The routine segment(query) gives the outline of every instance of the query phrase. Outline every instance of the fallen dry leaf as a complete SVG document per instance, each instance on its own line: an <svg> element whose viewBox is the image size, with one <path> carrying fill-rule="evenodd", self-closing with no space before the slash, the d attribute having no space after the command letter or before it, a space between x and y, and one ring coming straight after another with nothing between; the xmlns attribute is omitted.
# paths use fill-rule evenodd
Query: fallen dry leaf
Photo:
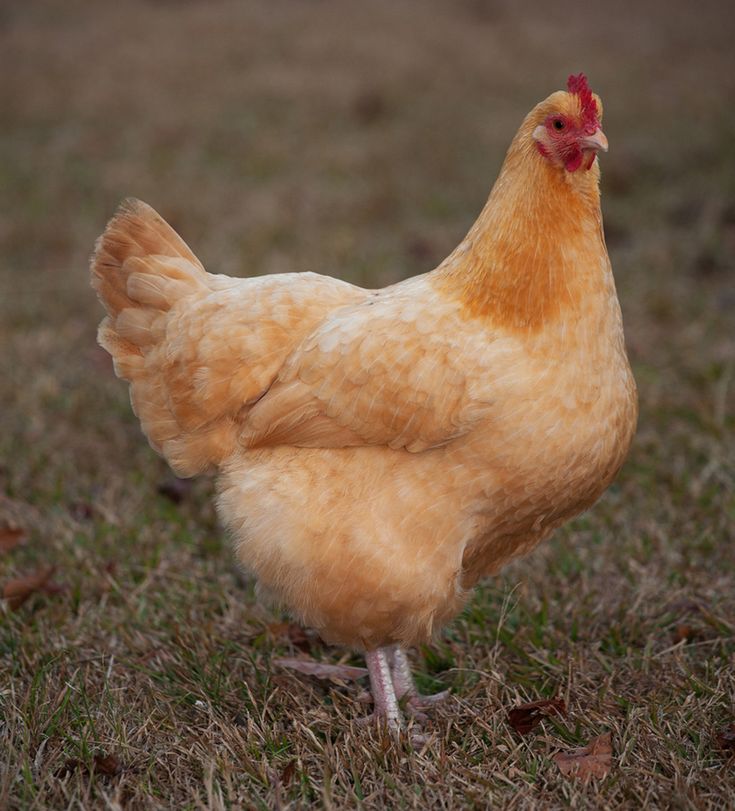
<svg viewBox="0 0 735 811"><path fill-rule="evenodd" d="M281 622L277 623L271 623L267 627L271 635L277 638L287 638L292 645L302 651L307 652L311 650L312 644L316 640L311 637L304 628L294 623L288 622Z"/></svg>
<svg viewBox="0 0 735 811"><path fill-rule="evenodd" d="M95 771L106 776L114 776L120 773L123 768L115 755L95 755L93 763Z"/></svg>
<svg viewBox="0 0 735 811"><path fill-rule="evenodd" d="M297 763L297 759L291 759L286 765L282 771L280 777L280 779L284 786L288 786L291 782L295 773Z"/></svg>
<svg viewBox="0 0 735 811"><path fill-rule="evenodd" d="M56 566L49 566L33 574L23 577L8 581L3 588L3 597L7 602L10 609L16 610L35 592L42 591L48 594L54 594L61 591L62 587L50 580L55 570Z"/></svg>
<svg viewBox="0 0 735 811"><path fill-rule="evenodd" d="M730 755L735 756L735 722L728 725L717 732L716 737L716 741L719 748Z"/></svg>
<svg viewBox="0 0 735 811"><path fill-rule="evenodd" d="M679 624L674 628L673 638L676 643L684 641L691 641L699 636L698 630L692 626L687 624Z"/></svg>
<svg viewBox="0 0 735 811"><path fill-rule="evenodd" d="M348 681L354 681L368 675L368 670L364 668L345 665L333 665L312 660L289 658L277 658L273 660L275 664L309 675L322 679Z"/></svg>
<svg viewBox="0 0 735 811"><path fill-rule="evenodd" d="M560 752L552 756L564 776L580 779L586 781L593 777L601 779L607 776L612 765L612 749L610 733L606 733L592 739L587 746L575 749L568 752Z"/></svg>
<svg viewBox="0 0 735 811"><path fill-rule="evenodd" d="M110 777L118 775L122 770L122 766L115 755L106 755L98 754L93 757L92 771L101 775ZM55 772L56 777L63 777L77 770L89 774L90 770L83 761L73 758L66 761L62 767Z"/></svg>
<svg viewBox="0 0 735 811"><path fill-rule="evenodd" d="M566 715L566 703L561 699L547 699L523 704L510 710L508 714L508 722L516 732L523 735L527 734L537 726L543 718L552 715Z"/></svg>
<svg viewBox="0 0 735 811"><path fill-rule="evenodd" d="M0 552L8 552L25 542L27 535L25 530L18 528L4 527L0 529Z"/></svg>

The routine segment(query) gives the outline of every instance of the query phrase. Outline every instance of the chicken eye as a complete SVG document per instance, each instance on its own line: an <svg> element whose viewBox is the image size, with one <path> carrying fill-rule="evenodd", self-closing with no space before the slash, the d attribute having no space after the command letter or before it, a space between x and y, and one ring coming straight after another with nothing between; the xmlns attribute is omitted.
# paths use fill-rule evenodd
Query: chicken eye
<svg viewBox="0 0 735 811"><path fill-rule="evenodd" d="M563 120L557 118L553 120L553 127L558 131L563 130L565 126L565 124Z"/></svg>

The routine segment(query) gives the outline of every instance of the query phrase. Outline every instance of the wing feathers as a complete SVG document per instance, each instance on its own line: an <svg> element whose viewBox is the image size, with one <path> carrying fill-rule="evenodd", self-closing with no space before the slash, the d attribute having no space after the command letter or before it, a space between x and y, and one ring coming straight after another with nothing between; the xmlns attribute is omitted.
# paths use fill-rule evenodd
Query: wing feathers
<svg viewBox="0 0 735 811"><path fill-rule="evenodd" d="M467 380L477 373L475 357L485 348L472 341L460 343L455 336L462 334L462 325L451 303L441 304L423 279L407 283L399 294L395 288L383 298L374 297L330 316L289 358L276 381L250 411L242 436L246 445L284 445L338 447L360 444L381 444L416 452L445 444L468 431L485 410L469 396ZM427 310L433 311L434 333L426 329Z"/></svg>
<svg viewBox="0 0 735 811"><path fill-rule="evenodd" d="M140 201L124 201L97 243L91 266L92 282L109 314L100 327L99 342L112 354L117 374L130 382L132 405L152 446L164 455L179 475L192 475L217 465L236 450L249 406L263 396L296 346L334 309L363 298L365 293L354 286L314 274L288 274L250 279L233 279L208 274L186 244L154 210Z"/></svg>

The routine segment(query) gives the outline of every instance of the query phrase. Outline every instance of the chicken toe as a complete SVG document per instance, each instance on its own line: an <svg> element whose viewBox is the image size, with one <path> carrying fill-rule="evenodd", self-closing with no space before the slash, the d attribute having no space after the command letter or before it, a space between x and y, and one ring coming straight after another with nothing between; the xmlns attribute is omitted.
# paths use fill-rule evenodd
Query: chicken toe
<svg viewBox="0 0 735 811"><path fill-rule="evenodd" d="M411 712L420 712L446 700L450 694L448 689L432 695L423 695L419 693L412 676L408 659L404 650L397 645L391 649L389 659L392 681L395 694L399 701L405 700L406 709Z"/></svg>

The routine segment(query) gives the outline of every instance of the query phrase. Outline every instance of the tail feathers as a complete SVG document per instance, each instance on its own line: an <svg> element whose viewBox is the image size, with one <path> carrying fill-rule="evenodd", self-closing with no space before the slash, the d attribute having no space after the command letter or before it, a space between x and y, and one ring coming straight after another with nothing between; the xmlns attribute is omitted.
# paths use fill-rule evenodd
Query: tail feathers
<svg viewBox="0 0 735 811"><path fill-rule="evenodd" d="M206 284L206 273L200 262L182 239L151 207L141 201L130 199L123 202L97 242L91 262L92 284L110 316L115 317L123 310L142 305L166 310L179 298Z"/></svg>
<svg viewBox="0 0 735 811"><path fill-rule="evenodd" d="M98 341L112 356L116 374L131 383L131 402L152 447L163 455L180 475L192 475L217 463L222 441L219 436L208 438L209 430L203 430L195 436L185 430L174 413L169 387L173 348L166 343L169 312L174 307L187 307L211 291L204 268L183 240L151 207L138 200L127 200L120 207L97 242L91 262L92 283L108 313L98 332Z"/></svg>

